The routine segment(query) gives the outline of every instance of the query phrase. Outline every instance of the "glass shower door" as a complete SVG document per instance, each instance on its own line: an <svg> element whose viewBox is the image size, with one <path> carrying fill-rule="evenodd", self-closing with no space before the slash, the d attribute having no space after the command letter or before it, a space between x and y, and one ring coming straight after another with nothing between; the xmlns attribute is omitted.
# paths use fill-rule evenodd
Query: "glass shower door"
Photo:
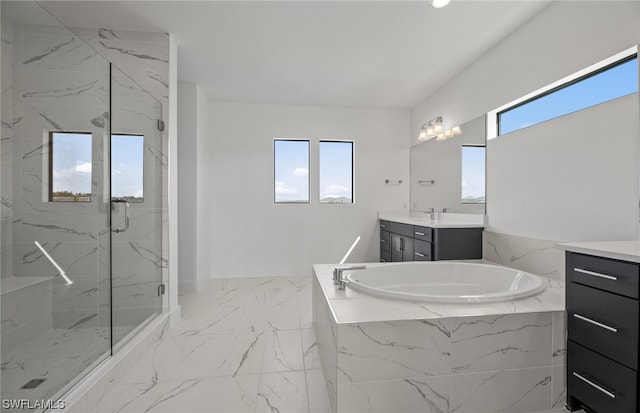
<svg viewBox="0 0 640 413"><path fill-rule="evenodd" d="M162 311L162 272L166 265L162 252L163 172L167 160L164 155L162 135L162 105L117 67L111 64L111 150L112 256L112 320L114 345L120 342L131 333Z"/></svg>
<svg viewBox="0 0 640 413"><path fill-rule="evenodd" d="M111 268L110 217L110 176L108 168L110 135L108 117L110 90L109 63L76 35L64 27L34 2L2 2L1 116L3 133L0 140L2 232L0 299L2 307L1 353L2 369L2 399L9 401L7 411L19 410L21 400L33 401L55 399L111 354L110 279Z"/></svg>

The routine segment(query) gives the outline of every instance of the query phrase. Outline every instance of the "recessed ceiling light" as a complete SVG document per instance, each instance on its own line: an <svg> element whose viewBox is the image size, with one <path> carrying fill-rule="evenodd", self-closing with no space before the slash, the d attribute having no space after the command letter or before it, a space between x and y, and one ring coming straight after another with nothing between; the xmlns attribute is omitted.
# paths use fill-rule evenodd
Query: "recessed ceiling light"
<svg viewBox="0 0 640 413"><path fill-rule="evenodd" d="M446 6L450 3L451 0L431 0L431 3L432 7L437 8L442 8Z"/></svg>

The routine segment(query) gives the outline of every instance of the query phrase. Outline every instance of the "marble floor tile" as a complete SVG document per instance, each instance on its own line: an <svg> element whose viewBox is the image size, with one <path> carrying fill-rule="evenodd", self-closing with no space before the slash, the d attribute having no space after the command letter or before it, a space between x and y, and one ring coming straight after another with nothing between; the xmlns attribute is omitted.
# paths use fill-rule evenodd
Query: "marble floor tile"
<svg viewBox="0 0 640 413"><path fill-rule="evenodd" d="M266 341L262 366L262 372L274 372L289 371L304 370L304 366L302 350L302 342L301 335L299 330L276 330L266 333Z"/></svg>
<svg viewBox="0 0 640 413"><path fill-rule="evenodd" d="M321 370L307 370L305 373L306 375L309 406L310 413L332 413L323 371Z"/></svg>
<svg viewBox="0 0 640 413"><path fill-rule="evenodd" d="M179 412L183 413L196 412L244 413L254 411L258 389L259 375L244 375L233 377L222 377L202 379L193 379L174 381L163 381L141 384L121 384L111 393L95 411L99 413L116 412L120 413L159 412L174 413Z"/></svg>
<svg viewBox="0 0 640 413"><path fill-rule="evenodd" d="M309 408L306 389L306 379L303 371L293 371L291 372L267 373L261 374L257 396L256 409L256 413L272 413L276 412L281 413L301 413L308 412Z"/></svg>
<svg viewBox="0 0 640 413"><path fill-rule="evenodd" d="M320 359L320 355L318 349L318 345L316 340L315 333L313 329L303 329L301 331L302 343L304 366L306 370L321 369L322 367Z"/></svg>

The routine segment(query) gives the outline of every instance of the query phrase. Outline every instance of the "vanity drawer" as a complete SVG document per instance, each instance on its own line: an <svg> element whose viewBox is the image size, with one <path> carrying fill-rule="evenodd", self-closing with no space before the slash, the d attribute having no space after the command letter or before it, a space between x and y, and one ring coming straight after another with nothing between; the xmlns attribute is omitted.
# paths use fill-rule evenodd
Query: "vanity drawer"
<svg viewBox="0 0 640 413"><path fill-rule="evenodd" d="M633 298L638 298L638 289L640 273L640 264L568 252L566 255L566 267L567 281L588 285L597 288Z"/></svg>
<svg viewBox="0 0 640 413"><path fill-rule="evenodd" d="M379 222L380 230L383 231L389 231L390 227L390 222L388 221L380 220Z"/></svg>
<svg viewBox="0 0 640 413"><path fill-rule="evenodd" d="M639 302L635 300L589 287L574 283L568 283L567 290L568 338L585 346L599 353L636 370L638 366L638 330Z"/></svg>
<svg viewBox="0 0 640 413"><path fill-rule="evenodd" d="M432 240L432 229L427 227L415 226L414 227L414 233L413 235L415 239L425 241L431 242Z"/></svg>
<svg viewBox="0 0 640 413"><path fill-rule="evenodd" d="M417 239L414 242L414 261L432 261L431 254L432 243L428 242Z"/></svg>
<svg viewBox="0 0 640 413"><path fill-rule="evenodd" d="M391 242L390 233L386 231L380 231L380 245L381 251L383 251L390 252L391 248Z"/></svg>
<svg viewBox="0 0 640 413"><path fill-rule="evenodd" d="M636 413L636 399L637 377L636 372L588 349L572 341L568 341L567 366L567 390L568 394L596 412L601 413Z"/></svg>
<svg viewBox="0 0 640 413"><path fill-rule="evenodd" d="M414 236L413 225L398 223L394 222L390 222L390 232L408 237L413 238Z"/></svg>

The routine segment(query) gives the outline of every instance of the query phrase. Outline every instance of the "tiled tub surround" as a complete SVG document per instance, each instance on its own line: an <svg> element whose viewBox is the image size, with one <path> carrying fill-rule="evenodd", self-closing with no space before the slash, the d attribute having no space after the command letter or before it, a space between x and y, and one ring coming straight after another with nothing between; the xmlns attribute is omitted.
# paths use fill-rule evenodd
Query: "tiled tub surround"
<svg viewBox="0 0 640 413"><path fill-rule="evenodd" d="M483 235L483 256L485 260L558 280L565 281L564 252L554 247L559 241L531 238L494 232L484 230Z"/></svg>
<svg viewBox="0 0 640 413"><path fill-rule="evenodd" d="M564 406L565 393L565 341L564 283L549 279L549 288L538 296L521 300L480 305L416 303L381 299L364 295L351 290L340 291L332 284L332 265L315 265L313 281L313 320L332 410L336 412L374 411L385 412L391 411L452 412L535 412Z"/></svg>

